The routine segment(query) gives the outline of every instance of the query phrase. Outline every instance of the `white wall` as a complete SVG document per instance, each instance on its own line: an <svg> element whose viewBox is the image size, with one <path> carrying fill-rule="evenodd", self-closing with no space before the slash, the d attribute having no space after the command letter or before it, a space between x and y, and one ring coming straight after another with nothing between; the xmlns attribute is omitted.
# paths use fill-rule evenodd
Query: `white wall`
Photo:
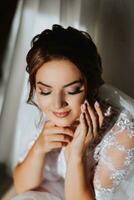
<svg viewBox="0 0 134 200"><path fill-rule="evenodd" d="M97 45L101 55L103 63L104 73L104 77L107 82L117 87L133 98L134 98L134 88L133 90L134 82L134 24L134 1L130 0L129 1L123 0L83 0L82 3L81 17L80 24L85 26L94 39Z"/></svg>

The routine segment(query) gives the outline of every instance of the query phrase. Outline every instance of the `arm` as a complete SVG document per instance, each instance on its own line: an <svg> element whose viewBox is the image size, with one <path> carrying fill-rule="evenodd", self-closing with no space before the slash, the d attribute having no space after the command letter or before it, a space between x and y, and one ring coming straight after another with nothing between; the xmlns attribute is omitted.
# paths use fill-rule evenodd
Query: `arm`
<svg viewBox="0 0 134 200"><path fill-rule="evenodd" d="M60 148L70 142L70 138L72 138L73 134L69 128L57 127L51 122L48 122L43 128L41 132L33 145L28 153L26 158L20 163L22 164L17 165L13 172L14 183L16 190L17 193L21 193L29 190L37 188L41 183L43 179L43 174L45 163L46 154L54 149L59 148Z"/></svg>
<svg viewBox="0 0 134 200"><path fill-rule="evenodd" d="M21 163L16 166L13 172L14 185L17 193L21 193L34 188L38 187L42 181L43 175L43 169L45 162L45 154L40 152L41 151L37 151L37 142L36 142L31 149L28 154L25 160Z"/></svg>
<svg viewBox="0 0 134 200"><path fill-rule="evenodd" d="M65 194L66 200L75 200L73 199L82 200L95 200L94 195L91 187L88 183L85 172L85 164L84 159L86 151L87 148L93 138L96 137L97 133L97 121L93 110L89 104L85 102L81 107L82 112L81 112L79 120L80 120L80 124L78 126L75 131L73 141L71 142L70 149L70 156L68 160L67 161L67 166L68 164L67 171L65 181ZM95 105L95 108L98 114L99 118L100 126L101 126L103 119L103 115L101 111L100 107ZM75 186L75 190L74 192L74 188Z"/></svg>
<svg viewBox="0 0 134 200"><path fill-rule="evenodd" d="M69 159L72 160L69 162L66 174L65 185L65 199L68 200L75 200L73 199L82 200L95 200L94 197L93 192L91 186L88 185L90 184L87 184L84 164L84 160L82 158L76 159L78 158L74 157Z"/></svg>
<svg viewBox="0 0 134 200"><path fill-rule="evenodd" d="M116 188L120 192L120 185L125 178L126 178L129 173L130 169L130 167L134 161L133 156L134 158L134 122L132 118L129 114L122 113L119 118L117 122L111 130L110 133L109 137L104 138L103 142L101 145L100 155L98 161L98 165L96 169L94 180L94 185L96 197L97 200L103 200L107 199L111 200L114 199L115 192Z"/></svg>

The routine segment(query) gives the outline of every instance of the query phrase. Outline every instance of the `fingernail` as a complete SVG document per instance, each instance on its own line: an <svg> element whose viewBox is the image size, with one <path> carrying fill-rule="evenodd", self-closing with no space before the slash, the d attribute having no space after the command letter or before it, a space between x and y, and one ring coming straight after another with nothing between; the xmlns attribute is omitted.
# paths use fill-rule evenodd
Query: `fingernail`
<svg viewBox="0 0 134 200"><path fill-rule="evenodd" d="M83 103L81 106L81 112L85 111L83 109Z"/></svg>
<svg viewBox="0 0 134 200"><path fill-rule="evenodd" d="M89 105L89 102L86 100L83 102L88 105Z"/></svg>
<svg viewBox="0 0 134 200"><path fill-rule="evenodd" d="M81 110L84 111L85 109L85 104L82 104L81 106Z"/></svg>
<svg viewBox="0 0 134 200"><path fill-rule="evenodd" d="M97 107L99 107L99 104L97 100L95 103L96 108Z"/></svg>

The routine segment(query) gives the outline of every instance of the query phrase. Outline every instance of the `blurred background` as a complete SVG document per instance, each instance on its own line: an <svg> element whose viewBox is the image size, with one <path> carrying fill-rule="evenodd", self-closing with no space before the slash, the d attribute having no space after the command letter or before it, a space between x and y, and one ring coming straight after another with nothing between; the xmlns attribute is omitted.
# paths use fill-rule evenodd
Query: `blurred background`
<svg viewBox="0 0 134 200"><path fill-rule="evenodd" d="M103 77L106 82L118 88L132 98L134 98L134 58L133 54L134 50L134 0L108 0L33 0L6 0L1 3L0 8L1 17L0 18L0 89L0 187L2 191L6 190L8 186L12 184L12 170L17 159L19 148L21 148L21 136L25 137L29 132L33 130L33 127L28 127L28 124L32 123L32 112L37 112L31 110L30 113L29 118L26 118L28 108L21 106L25 103L27 95L27 75L25 71L26 64L25 57L30 47L30 43L33 36L39 33L44 29L49 28L54 24L60 24L65 27L70 26L86 31L90 34L97 46L102 58L103 69L104 69Z"/></svg>

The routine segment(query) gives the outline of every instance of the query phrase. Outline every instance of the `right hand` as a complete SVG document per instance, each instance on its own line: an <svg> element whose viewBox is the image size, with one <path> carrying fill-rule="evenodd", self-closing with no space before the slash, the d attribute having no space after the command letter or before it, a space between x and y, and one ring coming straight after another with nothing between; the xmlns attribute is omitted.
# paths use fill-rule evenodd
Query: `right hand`
<svg viewBox="0 0 134 200"><path fill-rule="evenodd" d="M46 122L35 144L36 147L35 150L41 153L45 154L53 150L58 148L62 148L63 146L67 146L71 141L73 138L73 130L67 127L59 127L53 124L53 123L49 121L47 122Z"/></svg>

